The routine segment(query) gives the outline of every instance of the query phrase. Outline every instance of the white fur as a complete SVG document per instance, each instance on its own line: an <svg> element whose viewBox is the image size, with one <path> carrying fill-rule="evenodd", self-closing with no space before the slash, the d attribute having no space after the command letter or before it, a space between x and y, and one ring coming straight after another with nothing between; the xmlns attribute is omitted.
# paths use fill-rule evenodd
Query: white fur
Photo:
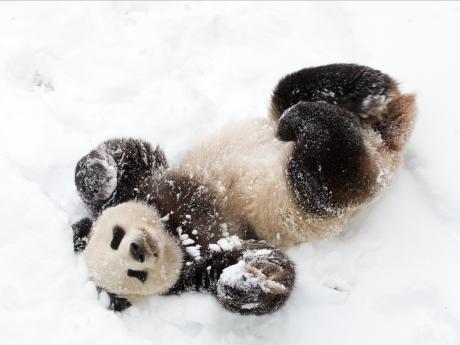
<svg viewBox="0 0 460 345"><path fill-rule="evenodd" d="M163 293L170 289L178 279L182 266L183 254L178 244L165 230L158 214L154 209L144 204L136 202L126 202L115 207L109 208L102 213L93 226L88 245L85 251L87 265L91 276L96 284L106 290L132 301L145 296ZM132 241L139 236L144 236L144 230L156 243L158 257L151 255L146 257L145 261L141 263L133 259L130 254L129 247ZM117 250L112 249L110 245L113 237L113 229L115 225L121 226L126 233ZM146 281L142 282L135 278L127 276L128 269L146 271L148 275Z"/></svg>
<svg viewBox="0 0 460 345"><path fill-rule="evenodd" d="M282 142L275 137L276 122L270 119L252 119L240 123L228 125L219 132L193 147L185 156L179 169L184 173L199 179L204 183L215 186L224 210L230 218L236 220L240 218L249 220L258 237L279 246L285 247L301 242L327 237L340 231L343 223L366 205L358 205L338 216L326 218L319 218L309 215L298 206L292 197L287 182L286 167L293 148L294 142ZM382 188L399 163L399 156L382 148L382 143L373 131L363 130L364 138L369 150L374 157L381 171L379 184Z"/></svg>

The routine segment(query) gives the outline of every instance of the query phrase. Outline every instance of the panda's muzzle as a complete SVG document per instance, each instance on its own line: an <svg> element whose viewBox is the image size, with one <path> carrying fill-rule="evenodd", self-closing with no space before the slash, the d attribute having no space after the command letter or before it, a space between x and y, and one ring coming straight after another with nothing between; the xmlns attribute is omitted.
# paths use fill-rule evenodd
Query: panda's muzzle
<svg viewBox="0 0 460 345"><path fill-rule="evenodd" d="M143 236L139 238L135 241L130 244L130 253L133 258L137 261L143 263L147 256L152 256L156 257L158 252L156 243L147 231L142 230Z"/></svg>

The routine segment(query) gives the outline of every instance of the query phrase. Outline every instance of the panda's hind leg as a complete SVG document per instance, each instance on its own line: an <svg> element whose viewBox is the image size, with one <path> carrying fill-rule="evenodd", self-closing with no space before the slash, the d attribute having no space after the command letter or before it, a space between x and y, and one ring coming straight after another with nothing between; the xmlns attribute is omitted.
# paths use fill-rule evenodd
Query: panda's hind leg
<svg viewBox="0 0 460 345"><path fill-rule="evenodd" d="M273 92L271 102L271 115L275 120L279 119L285 110L301 101L312 102L326 102L343 108L364 118L379 116L388 102L399 94L396 82L389 76L379 71L366 66L351 64L331 64L322 66L303 69L286 76L279 81Z"/></svg>
<svg viewBox="0 0 460 345"><path fill-rule="evenodd" d="M288 181L295 198L300 206L308 213L319 217L336 216L350 208L365 202L375 193L378 170L375 162L371 157L365 145L359 121L354 114L340 107L323 102L300 102L286 110L278 123L277 136L281 141L295 141L295 146L287 165Z"/></svg>
<svg viewBox="0 0 460 345"><path fill-rule="evenodd" d="M371 129L380 134L386 147L393 151L401 151L410 135L415 112L415 96L410 94L401 94L396 81L386 74L366 66L351 64L333 64L303 69L288 75L281 79L273 91L271 103L271 117L278 121L285 111L299 102L321 102L337 106L354 114L362 127Z"/></svg>
<svg viewBox="0 0 460 345"><path fill-rule="evenodd" d="M102 143L78 161L75 171L75 183L81 198L86 205L96 214L105 208L128 200L135 199L139 190L155 176L162 173L167 167L167 162L164 153L159 147L155 148L145 141L133 139L111 139Z"/></svg>

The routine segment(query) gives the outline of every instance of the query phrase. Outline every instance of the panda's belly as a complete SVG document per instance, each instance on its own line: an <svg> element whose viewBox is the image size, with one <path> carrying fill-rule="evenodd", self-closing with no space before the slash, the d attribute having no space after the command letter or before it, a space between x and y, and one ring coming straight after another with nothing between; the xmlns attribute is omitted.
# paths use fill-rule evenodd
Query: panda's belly
<svg viewBox="0 0 460 345"><path fill-rule="evenodd" d="M275 122L269 119L258 118L226 126L218 132L193 147L185 156L180 166L180 170L216 188L222 208L233 221L240 222L249 222L259 238L264 239L276 245L287 246L297 243L325 237L334 232L338 229L344 219L320 219L309 216L292 199L286 179L286 168L293 146L292 142L287 143L279 141L275 136Z"/></svg>

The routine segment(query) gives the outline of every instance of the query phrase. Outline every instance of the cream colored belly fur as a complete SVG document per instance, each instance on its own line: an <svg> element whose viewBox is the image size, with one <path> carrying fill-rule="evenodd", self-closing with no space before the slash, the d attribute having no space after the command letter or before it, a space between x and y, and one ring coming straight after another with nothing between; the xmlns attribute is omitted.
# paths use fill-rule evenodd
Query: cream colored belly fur
<svg viewBox="0 0 460 345"><path fill-rule="evenodd" d="M278 246L288 246L298 243L327 237L340 231L342 224L357 211L352 209L339 217L323 218L314 218L298 207L292 198L287 184L286 171L287 163L294 144L279 141L274 134L276 124L273 120L258 118L226 126L220 131L194 146L184 157L179 169L207 184L215 186L224 210L230 218L238 222L248 221L255 231L258 237Z"/></svg>

